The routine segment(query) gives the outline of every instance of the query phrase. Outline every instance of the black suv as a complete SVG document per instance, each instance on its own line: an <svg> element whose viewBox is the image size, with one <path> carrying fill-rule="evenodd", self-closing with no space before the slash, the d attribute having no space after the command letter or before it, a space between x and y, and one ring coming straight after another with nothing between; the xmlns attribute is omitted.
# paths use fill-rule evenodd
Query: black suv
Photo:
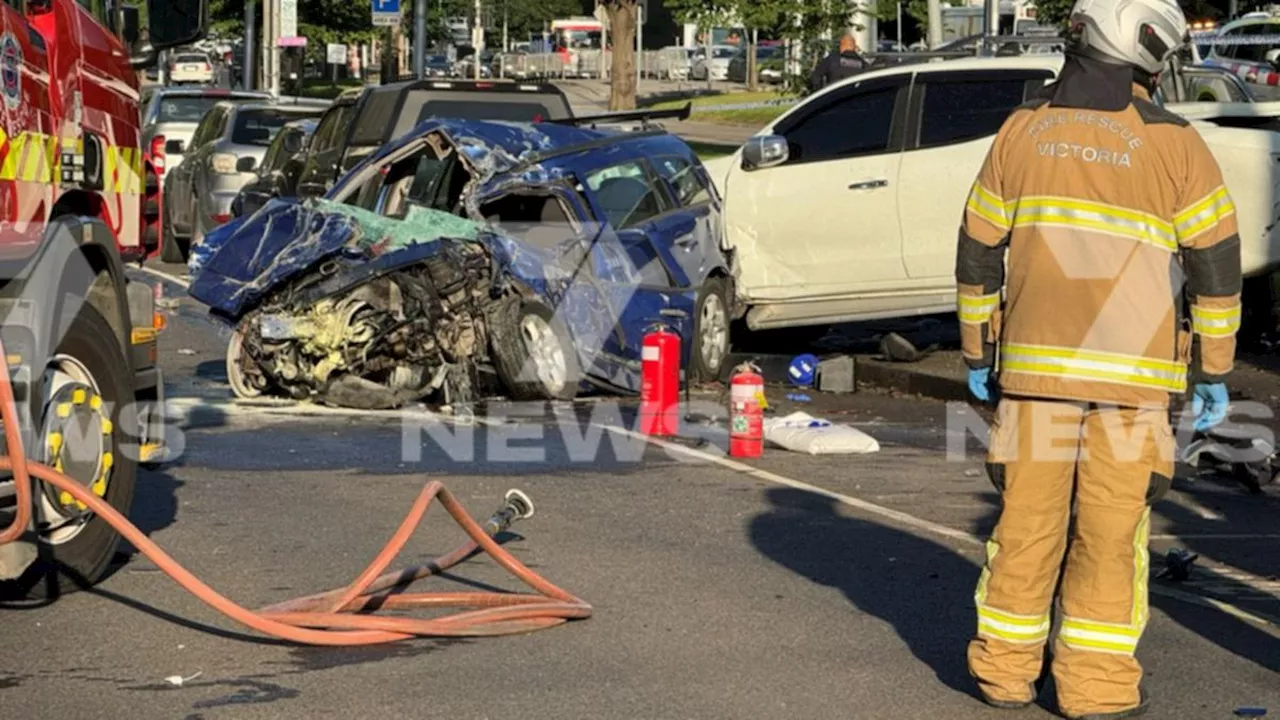
<svg viewBox="0 0 1280 720"><path fill-rule="evenodd" d="M410 130L431 116L471 119L528 122L556 121L574 118L564 92L553 85L502 81L414 80L347 91L340 95L322 117L309 146L306 161L298 180L297 197L322 196L338 178L379 147Z"/></svg>

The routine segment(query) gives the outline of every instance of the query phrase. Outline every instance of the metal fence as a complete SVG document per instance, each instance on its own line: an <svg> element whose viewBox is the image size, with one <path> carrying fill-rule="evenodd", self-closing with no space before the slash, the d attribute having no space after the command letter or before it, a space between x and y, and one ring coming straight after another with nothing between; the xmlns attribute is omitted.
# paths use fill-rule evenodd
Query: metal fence
<svg viewBox="0 0 1280 720"><path fill-rule="evenodd" d="M568 62L559 53L515 53L495 55L491 70L495 76L517 79L556 78L604 78L608 76L611 66L612 53L607 50L579 50L571 55ZM690 65L686 48L672 46L658 50L646 50L638 56L639 72L645 77L673 80L687 79Z"/></svg>

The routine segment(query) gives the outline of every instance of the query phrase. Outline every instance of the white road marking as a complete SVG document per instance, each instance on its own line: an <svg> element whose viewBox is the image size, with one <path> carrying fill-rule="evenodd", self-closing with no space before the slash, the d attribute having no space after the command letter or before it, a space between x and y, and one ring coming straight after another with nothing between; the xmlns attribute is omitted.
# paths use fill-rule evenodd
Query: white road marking
<svg viewBox="0 0 1280 720"><path fill-rule="evenodd" d="M188 279L163 272L144 265L130 269L135 269L153 276L176 284L185 289L190 289L190 283Z"/></svg>

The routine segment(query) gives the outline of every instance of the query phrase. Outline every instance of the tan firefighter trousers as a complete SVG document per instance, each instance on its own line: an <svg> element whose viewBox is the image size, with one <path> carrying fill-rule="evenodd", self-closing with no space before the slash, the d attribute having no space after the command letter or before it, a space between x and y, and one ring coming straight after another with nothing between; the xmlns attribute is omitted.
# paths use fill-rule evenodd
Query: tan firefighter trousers
<svg viewBox="0 0 1280 720"><path fill-rule="evenodd" d="M969 667L986 698L1013 703L1033 699L1051 627L1051 607L1062 570L1053 664L1059 707L1068 717L1120 711L1138 705L1142 668L1133 655L1148 617L1147 593L1149 504L1167 490L1173 469L1174 442L1166 410L1105 407L1087 403L1006 398L999 405L991 433L988 469L1003 501L999 521L987 545L986 562L975 593L979 629L968 650ZM1074 527L1064 569L1069 527Z"/></svg>

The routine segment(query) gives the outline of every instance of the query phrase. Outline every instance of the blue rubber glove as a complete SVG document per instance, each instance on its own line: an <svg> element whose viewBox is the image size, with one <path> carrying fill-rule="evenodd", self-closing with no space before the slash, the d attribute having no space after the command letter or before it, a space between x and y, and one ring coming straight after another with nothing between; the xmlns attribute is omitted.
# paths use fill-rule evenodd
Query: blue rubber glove
<svg viewBox="0 0 1280 720"><path fill-rule="evenodd" d="M977 400L984 403L989 403L991 398L990 387L990 382L991 368L987 367L988 368L970 369L968 375L968 386L970 391Z"/></svg>
<svg viewBox="0 0 1280 720"><path fill-rule="evenodd" d="M1225 383L1214 383L1210 384L1196 384L1194 388L1193 405L1192 409L1195 417L1193 427L1195 431L1204 432L1221 423L1225 418L1229 403L1228 392Z"/></svg>

